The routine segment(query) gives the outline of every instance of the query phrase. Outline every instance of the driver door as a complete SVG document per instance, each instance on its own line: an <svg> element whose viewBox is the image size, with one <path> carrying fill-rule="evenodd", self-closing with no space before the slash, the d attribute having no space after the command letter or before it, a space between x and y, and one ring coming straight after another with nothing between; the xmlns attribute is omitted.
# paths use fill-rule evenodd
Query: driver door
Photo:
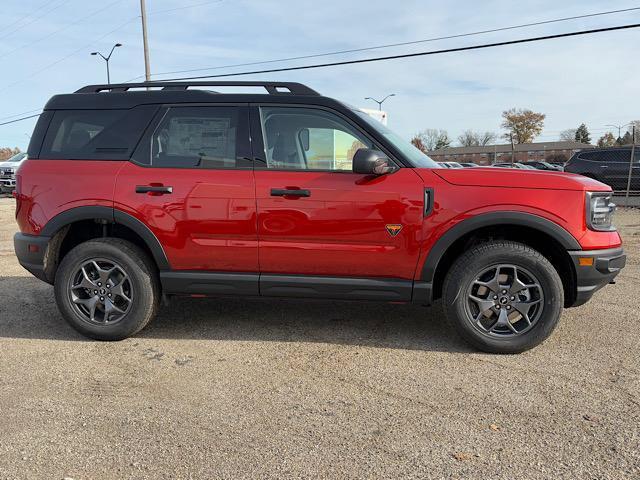
<svg viewBox="0 0 640 480"><path fill-rule="evenodd" d="M399 168L392 174L374 176L352 173L353 154L361 147L377 147L371 137L337 112L315 107L281 106L252 106L252 138L254 146L259 260L261 275L261 294L266 295L296 295L313 296L314 292L322 290L321 283L345 283L345 278L404 280L410 288L419 255L424 202L424 183L411 168ZM356 289L363 282L355 281ZM401 299L393 294L390 299Z"/></svg>

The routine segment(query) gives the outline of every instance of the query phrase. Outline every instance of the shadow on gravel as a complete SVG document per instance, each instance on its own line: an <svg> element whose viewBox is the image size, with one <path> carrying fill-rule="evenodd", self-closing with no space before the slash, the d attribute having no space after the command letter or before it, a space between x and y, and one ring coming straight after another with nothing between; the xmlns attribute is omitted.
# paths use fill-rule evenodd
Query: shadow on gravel
<svg viewBox="0 0 640 480"><path fill-rule="evenodd" d="M195 340L306 342L432 351L465 352L471 351L446 324L439 305L429 309L420 306L353 302L310 301L302 300L214 298L196 299L175 297L166 305L161 308L158 316L137 337ZM51 286L31 277L0 277L0 338L13 338L88 341L65 323L56 307Z"/></svg>

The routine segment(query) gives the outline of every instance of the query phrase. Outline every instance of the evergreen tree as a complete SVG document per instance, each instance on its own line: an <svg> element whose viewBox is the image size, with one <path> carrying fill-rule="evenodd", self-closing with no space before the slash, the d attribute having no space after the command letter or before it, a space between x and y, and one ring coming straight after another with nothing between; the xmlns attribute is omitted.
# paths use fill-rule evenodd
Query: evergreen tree
<svg viewBox="0 0 640 480"><path fill-rule="evenodd" d="M584 123L582 123L577 129L575 135L575 141L581 143L590 144L591 142L589 131Z"/></svg>

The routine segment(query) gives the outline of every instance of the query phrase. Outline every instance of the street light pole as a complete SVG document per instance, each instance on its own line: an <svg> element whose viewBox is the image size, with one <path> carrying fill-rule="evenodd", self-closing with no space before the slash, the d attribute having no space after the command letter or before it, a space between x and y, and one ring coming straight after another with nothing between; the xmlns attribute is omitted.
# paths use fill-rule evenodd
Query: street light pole
<svg viewBox="0 0 640 480"><path fill-rule="evenodd" d="M96 56L94 55L99 55L106 63L107 79L107 83L110 84L110 76L109 65L109 61L115 49L115 48L120 47L123 45L119 43L116 43L112 48L109 54L105 57L102 53L98 52L92 52L91 55Z"/></svg>
<svg viewBox="0 0 640 480"><path fill-rule="evenodd" d="M395 96L395 95L396 94L392 93L383 98L381 101L374 99L376 98L370 97L366 97L365 100L371 100L379 104L379 111L383 110L382 109L381 107L384 102L389 98Z"/></svg>
<svg viewBox="0 0 640 480"><path fill-rule="evenodd" d="M618 125L608 124L604 126L608 127L617 128L618 130L618 137L616 138L620 139L621 137L621 132L622 128L623 128L629 125L630 124Z"/></svg>

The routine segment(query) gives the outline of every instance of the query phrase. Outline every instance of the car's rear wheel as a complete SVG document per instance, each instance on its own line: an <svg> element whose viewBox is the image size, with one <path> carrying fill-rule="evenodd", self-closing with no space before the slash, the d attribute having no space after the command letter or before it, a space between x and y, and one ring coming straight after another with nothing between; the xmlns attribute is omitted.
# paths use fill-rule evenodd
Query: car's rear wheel
<svg viewBox="0 0 640 480"><path fill-rule="evenodd" d="M452 266L443 286L443 302L446 317L463 338L478 349L493 353L518 353L534 347L546 339L557 325L563 308L564 294L562 283L557 271L543 255L526 245L509 241L495 241L478 245L458 258Z"/></svg>
<svg viewBox="0 0 640 480"><path fill-rule="evenodd" d="M136 334L155 316L159 303L160 289L156 271L148 256L134 244L118 238L103 238L85 242L75 247L64 257L57 270L55 281L55 296L57 304L63 316L70 325L84 335L99 340L120 340Z"/></svg>

